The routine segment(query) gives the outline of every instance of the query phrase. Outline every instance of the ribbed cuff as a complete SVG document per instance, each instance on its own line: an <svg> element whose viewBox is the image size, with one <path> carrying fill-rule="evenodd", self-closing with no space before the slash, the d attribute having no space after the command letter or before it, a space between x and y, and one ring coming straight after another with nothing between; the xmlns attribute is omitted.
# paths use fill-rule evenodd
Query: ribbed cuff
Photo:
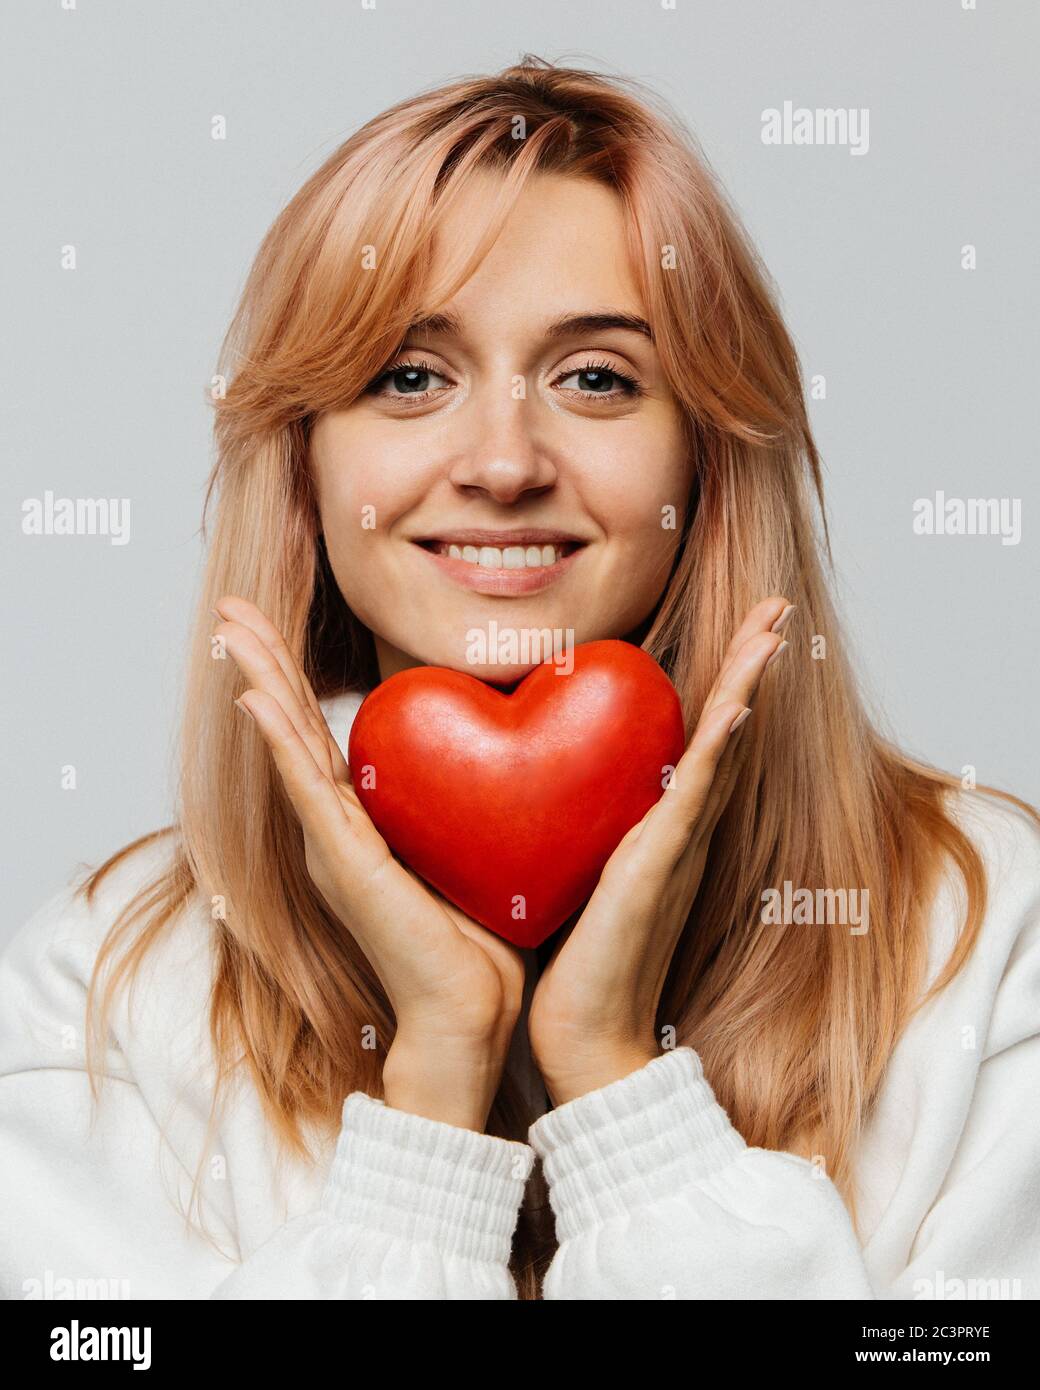
<svg viewBox="0 0 1040 1390"><path fill-rule="evenodd" d="M320 1205L343 1221L411 1242L429 1242L445 1253L479 1261L507 1263L526 1180L535 1159L529 1145L472 1131L388 1107L383 1101L355 1091L344 1100L341 1130Z"/></svg>
<svg viewBox="0 0 1040 1390"><path fill-rule="evenodd" d="M716 1099L694 1050L685 1046L665 1053L631 1074L552 1110L531 1125L528 1141L541 1159L556 1220L557 1237L561 1242L601 1222L630 1213L639 1204L669 1196L719 1170L748 1147Z"/></svg>

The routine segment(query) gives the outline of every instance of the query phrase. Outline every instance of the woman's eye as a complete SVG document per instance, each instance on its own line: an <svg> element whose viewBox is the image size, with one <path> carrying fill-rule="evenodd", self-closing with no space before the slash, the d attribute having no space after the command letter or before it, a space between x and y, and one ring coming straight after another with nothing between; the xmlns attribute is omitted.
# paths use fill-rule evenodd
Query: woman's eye
<svg viewBox="0 0 1040 1390"><path fill-rule="evenodd" d="M397 401L423 400L451 386L452 382L426 361L410 362L396 362L380 374L367 389L370 394ZM614 400L642 395L644 391L634 379L604 363L590 363L584 367L564 374L555 384L560 389L574 391L588 400L600 397Z"/></svg>
<svg viewBox="0 0 1040 1390"><path fill-rule="evenodd" d="M570 390L576 390L585 395L615 396L621 394L629 396L640 394L638 383L632 378L617 370L604 366L591 366L570 372L561 378L557 385ZM565 385L573 379L577 383L574 387Z"/></svg>
<svg viewBox="0 0 1040 1390"><path fill-rule="evenodd" d="M394 365L381 374L368 389L374 394L384 394L384 388L393 388L385 392L392 397L423 397L451 384L443 375L436 372L431 365L424 363L405 363Z"/></svg>

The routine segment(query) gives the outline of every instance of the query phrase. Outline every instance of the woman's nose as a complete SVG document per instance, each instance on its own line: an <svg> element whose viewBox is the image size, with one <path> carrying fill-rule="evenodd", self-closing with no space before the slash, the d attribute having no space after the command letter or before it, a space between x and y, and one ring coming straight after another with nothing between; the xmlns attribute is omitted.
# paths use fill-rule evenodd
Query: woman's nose
<svg viewBox="0 0 1040 1390"><path fill-rule="evenodd" d="M450 481L459 489L481 491L499 503L508 504L528 493L541 493L553 486L557 478L557 469L546 452L532 436L524 418L524 401L510 401L503 411L485 415L474 426L474 436L458 455L449 472Z"/></svg>

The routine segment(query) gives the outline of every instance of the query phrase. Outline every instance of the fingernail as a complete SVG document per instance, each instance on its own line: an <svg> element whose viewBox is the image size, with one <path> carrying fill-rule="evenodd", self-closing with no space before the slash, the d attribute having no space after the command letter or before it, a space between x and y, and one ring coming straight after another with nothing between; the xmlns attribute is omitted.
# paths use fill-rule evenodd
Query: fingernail
<svg viewBox="0 0 1040 1390"><path fill-rule="evenodd" d="M796 610L796 605L788 605L783 611L771 628L771 632L778 633L786 626L792 615Z"/></svg>
<svg viewBox="0 0 1040 1390"><path fill-rule="evenodd" d="M767 670L790 645L785 639L777 648L767 661L763 670Z"/></svg>
<svg viewBox="0 0 1040 1390"><path fill-rule="evenodd" d="M735 719L731 725L729 731L730 734L734 733L747 719L752 712L750 707L743 710Z"/></svg>
<svg viewBox="0 0 1040 1390"><path fill-rule="evenodd" d="M241 702L241 700L236 698L233 703L252 720L254 717L248 707Z"/></svg>

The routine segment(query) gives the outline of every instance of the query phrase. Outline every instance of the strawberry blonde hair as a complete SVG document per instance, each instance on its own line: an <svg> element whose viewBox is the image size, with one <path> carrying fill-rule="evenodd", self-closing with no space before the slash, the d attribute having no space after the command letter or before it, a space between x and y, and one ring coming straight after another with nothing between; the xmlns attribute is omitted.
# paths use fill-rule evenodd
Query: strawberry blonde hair
<svg viewBox="0 0 1040 1390"><path fill-rule="evenodd" d="M214 401L217 456L203 507L203 532L214 497L217 511L198 606L185 695L177 824L127 845L80 885L89 899L113 865L156 836L173 834L171 869L132 899L105 937L87 1000L91 1012L102 963L120 948L89 1037L88 1066L96 1099L96 1056L113 995L174 916L194 898L226 905L210 926L215 961L209 1020L218 1063L217 1094L238 1065L248 1068L276 1135L305 1158L304 1123L335 1135L345 1095L359 1089L380 1097L382 1065L396 1028L385 992L362 951L324 905L306 870L302 833L262 736L230 708L244 684L233 662L211 660L212 603L228 592L251 598L279 629L320 696L378 683L372 636L349 611L329 570L308 464L308 432L318 413L351 402L393 357L411 320L448 299L476 267L528 177L539 172L594 179L614 190L625 210L630 254L665 375L684 413L695 474L679 555L643 645L673 678L691 730L733 633L754 603L775 592L797 605L801 639L825 637L826 659L782 664L758 696L742 773L714 838L702 885L667 979L656 1024L697 1050L716 1095L749 1145L819 1153L855 1217L851 1161L898 1036L920 998L927 955L928 905L944 859L962 876L967 908L956 946L928 996L946 985L971 953L985 911L986 883L980 855L944 805L956 778L910 760L875 733L856 693L823 574L827 549L818 454L809 428L798 361L764 270L683 122L633 82L526 58L497 75L466 78L407 99L369 121L334 152L282 210L261 245L222 349ZM787 880L812 889L845 884L870 891L870 931L778 931L760 924L762 891ZM554 1245L544 1183L537 1170L526 1192L511 1263L521 1297L535 1298ZM471 172L497 170L499 195L437 283L432 278L433 240ZM508 1072L489 1117L489 1133L522 1140L533 1117ZM375 1027L376 1051L362 1047L362 1030Z"/></svg>

